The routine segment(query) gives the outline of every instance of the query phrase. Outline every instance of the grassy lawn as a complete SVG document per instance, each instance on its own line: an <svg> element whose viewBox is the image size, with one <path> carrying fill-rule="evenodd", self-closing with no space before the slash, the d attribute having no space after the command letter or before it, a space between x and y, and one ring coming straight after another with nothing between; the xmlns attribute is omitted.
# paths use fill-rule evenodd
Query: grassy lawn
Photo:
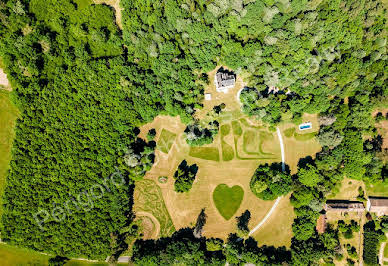
<svg viewBox="0 0 388 266"><path fill-rule="evenodd" d="M357 200L357 196L359 195L358 189L360 186L363 187L363 182L359 180L354 180L346 178L344 178L341 183L332 190L331 194L328 195L328 199L352 200Z"/></svg>
<svg viewBox="0 0 388 266"><path fill-rule="evenodd" d="M295 217L293 207L289 200L289 196L282 199L277 207L267 222L257 231L252 235L258 242L261 245L272 245L276 247L284 246L289 247L291 246L291 239L293 235L292 228L292 224ZM257 221L253 221L251 220L249 224L249 228L252 229L257 223Z"/></svg>
<svg viewBox="0 0 388 266"><path fill-rule="evenodd" d="M225 124L221 126L221 135L224 136L228 135L230 132L230 126L229 124Z"/></svg>
<svg viewBox="0 0 388 266"><path fill-rule="evenodd" d="M388 258L388 242L385 246L384 251L384 257L387 258Z"/></svg>
<svg viewBox="0 0 388 266"><path fill-rule="evenodd" d="M28 249L16 247L4 244L0 244L0 264L3 266L26 265L48 265L48 261L50 257Z"/></svg>
<svg viewBox="0 0 388 266"><path fill-rule="evenodd" d="M86 265L99 266L103 266L108 265L108 263L102 262L91 262L80 260L71 260L64 264L66 266L82 266ZM117 264L120 265L127 265L125 264Z"/></svg>
<svg viewBox="0 0 388 266"><path fill-rule="evenodd" d="M220 214L227 220L228 220L235 214L239 207L242 201L244 195L244 191L241 187L236 185L231 188L225 184L221 184L216 187L213 193L213 200Z"/></svg>
<svg viewBox="0 0 388 266"><path fill-rule="evenodd" d="M294 138L299 141L306 141L312 139L316 136L316 132L313 132L309 133L303 133L305 134L294 133Z"/></svg>
<svg viewBox="0 0 388 266"><path fill-rule="evenodd" d="M173 133L163 128L159 138L157 142L158 149L163 152L167 154L170 150L176 138L176 134Z"/></svg>
<svg viewBox="0 0 388 266"><path fill-rule="evenodd" d="M255 131L251 130L246 130L243 135L243 149L245 153L255 155L261 155L259 152L260 148L260 144L258 135Z"/></svg>
<svg viewBox="0 0 388 266"><path fill-rule="evenodd" d="M295 132L295 127L290 127L292 128L289 128L285 130L284 130L283 134L288 138L294 137L293 136Z"/></svg>
<svg viewBox="0 0 388 266"><path fill-rule="evenodd" d="M243 131L239 122L237 121L233 121L231 122L234 136L241 136L243 132Z"/></svg>
<svg viewBox="0 0 388 266"><path fill-rule="evenodd" d="M13 246L2 243L0 243L0 266L13 266L18 265L22 266L27 265L49 265L49 259L53 256L46 255L29 249L18 247ZM93 262L73 259L68 261L65 265L68 266L72 266L91 265L96 266L109 265L104 262Z"/></svg>
<svg viewBox="0 0 388 266"><path fill-rule="evenodd" d="M145 180L137 181L136 183L134 195L134 212L144 212L151 215L156 218L159 222L160 226L160 237L164 237L169 236L175 231L175 229L168 211L165 205L163 197L161 191L160 187L153 181L148 179L143 179Z"/></svg>
<svg viewBox="0 0 388 266"><path fill-rule="evenodd" d="M74 1L78 6L81 9L86 7L92 4L94 2L91 0L74 0Z"/></svg>
<svg viewBox="0 0 388 266"><path fill-rule="evenodd" d="M283 131L284 136L288 138L294 137L296 141L306 141L312 139L316 136L317 133L316 132L304 133L297 133L295 127L291 127L286 129Z"/></svg>
<svg viewBox="0 0 388 266"><path fill-rule="evenodd" d="M14 137L14 133L13 128L15 124L16 119L18 115L18 111L16 107L11 103L9 98L10 92L2 90L0 90L0 195L2 195L4 190L6 179L6 175L8 170L9 164L11 158L11 154L12 141ZM2 197L0 197L0 217L2 213Z"/></svg>
<svg viewBox="0 0 388 266"><path fill-rule="evenodd" d="M202 159L207 160L217 161L217 163L220 159L219 153L219 149L216 147L192 147L191 146L189 155L193 157Z"/></svg>
<svg viewBox="0 0 388 266"><path fill-rule="evenodd" d="M233 147L228 144L223 140L221 141L222 149L222 157L224 161L231 161L234 157L234 151Z"/></svg>
<svg viewBox="0 0 388 266"><path fill-rule="evenodd" d="M366 183L365 185L368 197L369 196L375 196L388 197L388 184L382 183L378 183L373 185Z"/></svg>

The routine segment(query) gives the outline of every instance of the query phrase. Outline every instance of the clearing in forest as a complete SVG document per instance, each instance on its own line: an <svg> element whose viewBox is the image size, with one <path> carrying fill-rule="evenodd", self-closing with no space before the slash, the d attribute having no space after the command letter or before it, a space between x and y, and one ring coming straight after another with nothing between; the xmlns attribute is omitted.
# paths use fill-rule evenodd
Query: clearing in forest
<svg viewBox="0 0 388 266"><path fill-rule="evenodd" d="M145 176L145 180L152 180L154 184L160 187L161 195L176 230L186 227L194 226L201 210L205 209L207 220L203 230L203 236L227 239L228 234L237 230L236 217L241 215L245 210L249 210L251 214L249 225L250 229L256 226L266 215L275 201L265 201L258 198L252 193L249 186L251 178L259 164L281 162L280 143L276 131L272 131L260 122L245 115L241 112L239 103L236 98L236 94L244 85L241 78L237 77L236 86L226 94L216 92L212 79L214 75L210 74L211 84L205 88L205 93L211 93L213 98L209 101L204 101L204 107L196 113L196 118L205 121L209 118L207 114L216 106L224 103L225 107L216 119L219 123L219 131L212 143L198 147L191 147L186 143L184 131L186 127L178 117L158 116L151 122L141 127L139 137L145 139L150 128L156 130L155 140L158 147L155 151L155 162L152 168ZM293 210L288 197L284 197L268 221L253 236L261 243L278 246L283 245L289 246L292 234ZM295 135L309 134L309 131L301 133L296 128L292 135L286 141L290 146L285 145L286 154L286 163L296 166L299 159L308 155L314 156L320 147L313 136L308 138ZM188 164L196 164L199 169L192 187L188 193L178 193L174 191L174 173L182 160L186 160ZM281 131L296 125L289 123L281 126ZM157 182L162 175L168 178L165 183ZM135 197L135 206L143 205ZM150 197L144 190L143 198ZM313 132L319 129L316 124ZM313 115L309 120L317 119Z"/></svg>
<svg viewBox="0 0 388 266"><path fill-rule="evenodd" d="M285 149L285 159L286 164L290 167L292 174L296 173L298 164L300 159L309 156L315 159L315 154L321 151L321 146L315 137L319 131L319 124L317 115L304 114L302 118L303 123L308 121L312 123L312 128L308 130L299 130L298 126L294 124L290 123L285 123L279 126L280 129L283 136L284 145Z"/></svg>
<svg viewBox="0 0 388 266"><path fill-rule="evenodd" d="M122 9L120 6L120 0L92 0L97 4L105 4L111 6L115 11L116 24L117 24L120 29L122 29ZM91 0L79 0L77 1L86 2L91 2Z"/></svg>

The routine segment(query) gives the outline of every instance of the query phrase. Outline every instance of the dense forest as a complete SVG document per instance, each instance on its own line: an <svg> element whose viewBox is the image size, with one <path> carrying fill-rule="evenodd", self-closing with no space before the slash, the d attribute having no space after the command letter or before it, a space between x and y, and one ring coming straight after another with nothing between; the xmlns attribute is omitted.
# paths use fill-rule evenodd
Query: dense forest
<svg viewBox="0 0 388 266"><path fill-rule="evenodd" d="M137 127L152 120L157 114L178 115L185 124L194 124L193 115L203 99L203 87L208 81L207 72L222 64L247 77L249 88L241 93L242 111L273 126L285 119L300 122L302 113L320 113L320 127L318 138L323 148L314 160L307 158L301 161L297 175L282 174L287 186L281 188L272 182L275 170L268 168L266 178L252 180L252 185L260 198L271 199L293 190L291 200L297 216L293 225L294 236L290 251L259 247L250 238L241 242L238 237L231 235L221 253L214 250L213 240L193 239L183 233L166 240L135 242L133 260L139 264L168 264L180 258L189 264L214 263L253 263L276 264L288 262L298 265L307 265L322 259L331 263L338 252L338 231L330 229L320 236L315 230L316 220L329 192L335 190L344 176L373 183L387 182L387 152L381 149L381 140L374 126L372 111L388 105L387 73L387 11L380 1L366 0L277 1L273 0L121 0L123 29L119 29L114 21L114 10L106 5L84 5L82 0L0 0L0 54L13 89L13 100L22 113L17 123L11 165L4 196L4 213L2 217L1 238L6 242L62 256L104 259L122 249L122 241L131 233L133 180L139 180L153 163L153 140L147 143L136 139ZM121 183L113 182L114 173L123 178ZM95 196L96 188L100 189L101 195ZM73 203L72 207L62 205L66 202Z"/></svg>

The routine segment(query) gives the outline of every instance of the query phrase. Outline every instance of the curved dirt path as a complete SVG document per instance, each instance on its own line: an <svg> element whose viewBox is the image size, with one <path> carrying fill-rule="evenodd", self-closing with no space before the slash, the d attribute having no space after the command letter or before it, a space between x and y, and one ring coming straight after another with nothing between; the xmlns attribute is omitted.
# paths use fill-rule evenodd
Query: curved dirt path
<svg viewBox="0 0 388 266"><path fill-rule="evenodd" d="M151 214L147 212L140 211L135 213L137 218L146 217L150 218L154 224L155 227L155 231L151 233L151 238L155 239L158 238L158 237L160 233L160 224L158 220Z"/></svg>
<svg viewBox="0 0 388 266"><path fill-rule="evenodd" d="M251 235L259 229L270 217L274 211L277 207L282 197L278 197L273 205L265 217L249 232L249 236ZM282 171L285 171L285 158L284 145L281 133L279 128L277 128L277 133L280 143L281 152L282 166Z"/></svg>

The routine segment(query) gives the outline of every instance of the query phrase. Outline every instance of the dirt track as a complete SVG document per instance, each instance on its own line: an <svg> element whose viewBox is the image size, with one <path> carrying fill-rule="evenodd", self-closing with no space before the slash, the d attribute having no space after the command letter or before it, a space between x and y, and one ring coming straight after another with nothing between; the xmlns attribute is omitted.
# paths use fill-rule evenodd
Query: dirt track
<svg viewBox="0 0 388 266"><path fill-rule="evenodd" d="M10 86L9 82L7 78L7 76L4 72L3 69L0 68L0 86L4 87L6 89L10 90Z"/></svg>

